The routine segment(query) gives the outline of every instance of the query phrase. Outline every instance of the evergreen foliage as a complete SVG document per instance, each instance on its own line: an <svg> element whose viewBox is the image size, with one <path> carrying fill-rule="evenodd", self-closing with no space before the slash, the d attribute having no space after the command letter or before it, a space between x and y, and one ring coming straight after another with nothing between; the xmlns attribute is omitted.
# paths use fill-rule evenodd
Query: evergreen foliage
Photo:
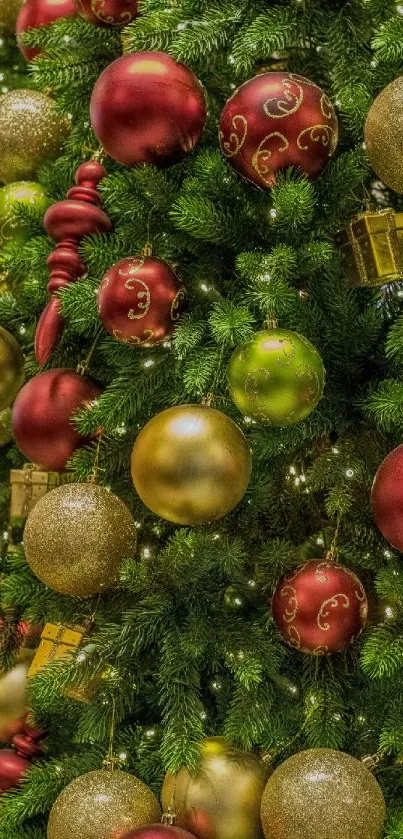
<svg viewBox="0 0 403 839"><path fill-rule="evenodd" d="M103 480L127 502L137 521L140 546L150 547L124 565L119 589L85 602L57 595L33 578L21 549L2 559L1 604L18 619L80 623L95 611L95 631L87 641L85 660L52 664L31 681L31 702L37 721L49 732L44 758L31 768L22 787L1 797L0 839L45 839L47 814L58 793L73 777L101 765L108 741L113 704L117 715L116 751L123 764L158 791L165 770L197 765L198 743L204 735L222 733L244 749L255 747L279 760L299 749L316 746L340 748L359 756L380 750L385 757L377 776L388 798L389 816L385 839L403 839L403 576L400 556L384 541L373 522L369 502L371 482L381 459L403 439L403 319L401 283L377 291L348 288L333 235L362 207L370 190L376 203L401 209L402 199L376 183L363 150L363 125L374 96L403 70L403 7L389 0L141 0L141 15L121 33L94 27L80 19L65 19L24 36L24 41L46 51L30 65L31 83L40 91L52 90L61 110L72 115L74 127L62 156L37 174L52 201L61 200L72 183L74 169L97 147L89 126L88 103L93 84L105 66L125 51L162 49L190 65L206 87L209 101L208 124L198 149L179 165L162 171L150 166L129 170L107 159L108 176L101 184L103 203L114 225L112 234L88 237L80 245L89 275L60 293L67 328L50 366L76 367L96 340L88 371L105 389L93 408L76 416L77 427L85 434L104 428L100 457ZM176 528L152 515L133 493L128 460L137 432L151 416L170 405L196 401L213 392L217 406L241 425L254 452L251 486L239 507L219 522L196 529ZM292 169L282 173L272 191L262 194L238 177L219 152L216 124L225 101L235 88L259 70L281 62L323 86L337 106L342 129L338 153L314 184ZM327 373L326 396L303 424L271 430L241 417L229 397L225 370L232 350L264 324L268 315L276 315L281 327L295 329L311 340L321 353ZM328 658L308 658L285 647L274 627L268 600L280 576L303 560L325 555L339 522L339 559L361 577L371 597L370 621L362 637L344 653ZM155 254L172 262L188 290L189 303L171 341L154 350L138 350L119 344L99 326L95 293L106 270L117 260L141 251L149 237ZM52 248L35 211L19 210L33 235L24 247L10 244L0 252L0 267L10 291L0 296L0 322L17 337L25 350L27 378L38 372L33 353L34 327L47 299L46 259ZM69 697L66 687L101 673L103 682L91 706ZM93 468L94 444L71 458L73 477L84 480ZM3 453L1 471L23 460L13 446ZM4 665L11 665L18 643L4 654ZM237 593L235 608L228 605L229 586Z"/></svg>

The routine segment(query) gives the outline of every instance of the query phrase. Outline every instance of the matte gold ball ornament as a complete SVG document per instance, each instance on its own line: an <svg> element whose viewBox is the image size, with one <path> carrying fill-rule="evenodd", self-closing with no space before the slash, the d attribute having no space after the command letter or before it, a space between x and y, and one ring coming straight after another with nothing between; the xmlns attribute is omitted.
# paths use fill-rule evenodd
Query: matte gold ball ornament
<svg viewBox="0 0 403 839"><path fill-rule="evenodd" d="M242 413L261 423L283 427L299 422L307 417L314 409L322 397L325 379L325 372L322 360L316 348L304 337L293 331L275 328L258 332L245 343L236 349L231 358L228 371L229 385L232 399Z"/></svg>
<svg viewBox="0 0 403 839"><path fill-rule="evenodd" d="M184 828L200 839L259 839L262 835L259 813L261 798L270 770L258 755L248 752L243 752L230 745L221 737L206 738L201 744L202 762L196 774L192 776L186 768L182 768L176 776L168 774L165 778L161 795L161 802L165 812L172 803L176 816L175 823L180 827Z"/></svg>
<svg viewBox="0 0 403 839"><path fill-rule="evenodd" d="M0 326L0 411L10 406L22 385L24 380L24 358L19 345L14 337L6 330Z"/></svg>
<svg viewBox="0 0 403 839"><path fill-rule="evenodd" d="M102 769L87 773L73 780L61 793L56 800L50 813L47 830L47 839L121 839L127 832L143 825L159 821L162 812L157 799L151 790L143 782L133 775L119 770Z"/></svg>
<svg viewBox="0 0 403 839"><path fill-rule="evenodd" d="M207 405L192 404L171 407L153 417L140 432L133 447L131 469L134 486L141 499L148 508L164 519L181 525L199 525L223 517L239 503L247 488L251 474L251 454L246 438L236 424L223 413Z"/></svg>
<svg viewBox="0 0 403 839"><path fill-rule="evenodd" d="M70 130L70 121L58 112L54 100L42 93L33 90L17 89L0 96L0 181L8 183L32 178L41 164L54 159L58 156Z"/></svg>
<svg viewBox="0 0 403 839"><path fill-rule="evenodd" d="M123 559L133 557L136 546L136 529L132 515L122 500L105 488L94 483L74 483L59 486L41 498L29 515L24 529L24 547L26 559L33 573L45 584L59 593L79 597L86 597L103 591L113 586L117 581L119 568Z"/></svg>
<svg viewBox="0 0 403 839"><path fill-rule="evenodd" d="M261 808L261 821L266 839L382 839L386 810L383 794L375 778L362 762L344 752L318 748L297 753L280 765L269 779L263 794Z"/></svg>
<svg viewBox="0 0 403 839"><path fill-rule="evenodd" d="M0 411L0 447L7 445L13 439L13 435L11 417L11 408L9 407Z"/></svg>
<svg viewBox="0 0 403 839"><path fill-rule="evenodd" d="M381 91L370 108L365 124L364 131L365 147L371 166L379 178L389 187L399 193L403 193L403 158L401 152L403 141L403 75L394 80Z"/></svg>

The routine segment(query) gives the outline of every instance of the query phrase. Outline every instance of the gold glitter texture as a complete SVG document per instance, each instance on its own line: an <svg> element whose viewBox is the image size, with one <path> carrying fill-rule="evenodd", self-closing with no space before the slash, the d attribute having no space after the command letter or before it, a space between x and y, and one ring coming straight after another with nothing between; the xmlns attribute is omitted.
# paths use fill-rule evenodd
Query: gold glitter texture
<svg viewBox="0 0 403 839"><path fill-rule="evenodd" d="M59 486L41 498L28 517L24 533L24 548L27 561L35 575L44 583L59 593L80 597L85 597L102 591L116 584L119 567L123 559L133 556L136 545L136 530L130 511L118 497L103 487L90 483L76 483Z"/></svg>
<svg viewBox="0 0 403 839"><path fill-rule="evenodd" d="M383 794L376 780L363 763L348 754L330 749L312 749L295 754L278 767L268 781L262 798L261 815L263 829L266 839L381 839L386 812Z"/></svg>
<svg viewBox="0 0 403 839"><path fill-rule="evenodd" d="M366 151L371 165L378 177L389 187L399 193L403 193L403 157L402 153L403 141L403 76L400 76L383 89L372 104L366 120L364 132Z"/></svg>
<svg viewBox="0 0 403 839"><path fill-rule="evenodd" d="M0 180L7 183L32 178L40 165L57 157L70 129L69 120L57 112L54 100L40 92L18 89L9 92L0 97Z"/></svg>
<svg viewBox="0 0 403 839"><path fill-rule="evenodd" d="M209 406L197 405L183 405L170 408L153 417L142 430L135 441L132 454L131 468L133 481L136 491L146 506L161 517L178 524L197 525L222 517L237 505L246 491L251 475L251 453L244 435L235 423L223 413Z"/></svg>
<svg viewBox="0 0 403 839"><path fill-rule="evenodd" d="M161 800L164 811L172 804L176 815L175 823L201 839L259 839L262 835L259 812L262 793L270 771L268 766L255 754L242 752L229 744L222 737L206 738L201 744L202 761L196 774L192 775L186 768L182 768L176 776L168 774L164 781L161 796Z"/></svg>
<svg viewBox="0 0 403 839"><path fill-rule="evenodd" d="M305 338L297 333L286 330L270 329L255 334L252 338L235 350L230 361L228 373L231 397L241 412L259 422L275 426L287 426L305 419L317 405L323 393L325 373L321 358L315 347Z"/></svg>
<svg viewBox="0 0 403 839"><path fill-rule="evenodd" d="M4 328L0 327L0 411L9 406L10 406L22 385L24 380L24 360L22 352L15 338Z"/></svg>
<svg viewBox="0 0 403 839"><path fill-rule="evenodd" d="M23 0L0 0L0 35L10 35L15 33L16 22L19 10Z"/></svg>
<svg viewBox="0 0 403 839"><path fill-rule="evenodd" d="M142 825L160 821L161 810L157 799L149 788L135 776L119 770L97 770L78 777L65 788L56 800L50 814L47 831L47 839L120 839L129 831Z"/></svg>

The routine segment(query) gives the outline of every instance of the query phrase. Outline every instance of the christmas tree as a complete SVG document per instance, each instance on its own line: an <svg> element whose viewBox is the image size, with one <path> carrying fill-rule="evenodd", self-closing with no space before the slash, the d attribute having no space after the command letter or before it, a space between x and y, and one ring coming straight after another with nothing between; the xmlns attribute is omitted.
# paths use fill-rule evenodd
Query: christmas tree
<svg viewBox="0 0 403 839"><path fill-rule="evenodd" d="M0 471L30 462L42 481L41 498L19 510L26 523L23 542L3 551L0 586L2 668L14 668L22 649L32 648L27 697L14 709L22 727L2 729L0 680L0 838L16 839L257 839L403 839L403 628L402 410L403 180L403 7L394 0L147 0L64 1L26 0L16 25L21 52L29 59L29 84L0 96L0 268L5 286L0 295L0 411L13 405L13 441L1 450ZM0 4L0 19L19 8Z"/></svg>

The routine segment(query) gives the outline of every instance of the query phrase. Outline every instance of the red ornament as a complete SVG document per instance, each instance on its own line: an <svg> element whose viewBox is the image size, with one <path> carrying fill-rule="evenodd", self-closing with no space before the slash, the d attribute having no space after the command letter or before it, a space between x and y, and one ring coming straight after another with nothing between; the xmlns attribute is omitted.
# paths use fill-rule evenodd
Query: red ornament
<svg viewBox="0 0 403 839"><path fill-rule="evenodd" d="M403 551L403 443L391 451L383 461L376 472L372 488L371 500L373 514L377 526L386 540L399 551Z"/></svg>
<svg viewBox="0 0 403 839"><path fill-rule="evenodd" d="M24 455L35 463L50 470L63 470L68 459L78 447L88 442L87 438L81 436L71 422L72 416L81 408L88 406L102 391L94 382L71 369L57 368L39 374L26 383L19 393L13 407L12 416L13 432L17 443Z"/></svg>
<svg viewBox="0 0 403 839"><path fill-rule="evenodd" d="M139 15L137 0L75 0L75 6L79 15L94 25L102 27L121 27L128 24Z"/></svg>
<svg viewBox="0 0 403 839"><path fill-rule="evenodd" d="M148 347L159 343L170 336L184 304L185 290L174 272L167 262L156 257L142 255L124 259L113 265L105 275L99 288L98 307L101 320L109 333L123 343Z"/></svg>
<svg viewBox="0 0 403 839"><path fill-rule="evenodd" d="M45 231L58 243L48 258L47 265L51 272L47 289L53 295L44 310L37 325L35 340L35 352L38 363L41 367L46 363L59 341L64 328L64 321L60 311L60 299L54 293L83 276L87 268L79 255L78 246L80 239L92 233L108 232L112 226L109 219L99 206L101 199L97 189L98 183L107 173L103 166L93 159L80 165L75 176L76 185L67 192L67 199L56 203L47 210L44 219Z"/></svg>
<svg viewBox="0 0 403 839"><path fill-rule="evenodd" d="M38 28L61 18L74 16L76 12L74 4L74 0L25 0L19 12L16 25L17 40L20 51L27 61L31 61L36 56L42 53L41 48L36 48L24 46L19 36L32 28Z"/></svg>
<svg viewBox="0 0 403 839"><path fill-rule="evenodd" d="M27 769L29 768L34 757L38 757L42 752L42 748L38 745L38 741L43 737L43 733L37 729L25 725L23 732L15 735L12 741L16 749L4 749L0 750L0 791L5 791L18 785L22 780Z"/></svg>
<svg viewBox="0 0 403 839"><path fill-rule="evenodd" d="M358 635L365 623L367 616L368 605L365 591L358 577L352 571L337 563L323 559L309 561L281 580L274 593L272 600L272 611L275 622L281 634L290 645L301 652L317 655L331 654L342 650Z"/></svg>
<svg viewBox="0 0 403 839"><path fill-rule="evenodd" d="M206 105L203 87L188 67L162 52L141 52L122 56L105 68L95 84L90 103L91 124L97 138L109 155L118 162L130 167L144 163L150 163L162 167L176 163L192 151L199 139L206 119Z"/></svg>
<svg viewBox="0 0 403 839"><path fill-rule="evenodd" d="M195 839L194 835L183 829L174 825L162 824L158 824L144 825L133 830L123 835L120 839Z"/></svg>
<svg viewBox="0 0 403 839"><path fill-rule="evenodd" d="M268 189L276 183L276 173L281 169L291 166L299 167L310 178L317 176L336 149L338 138L338 121L332 104L326 94L316 84L297 74L282 72L268 72L257 76L240 86L228 100L221 115L219 134L221 149L231 164L241 175L261 188Z"/></svg>

